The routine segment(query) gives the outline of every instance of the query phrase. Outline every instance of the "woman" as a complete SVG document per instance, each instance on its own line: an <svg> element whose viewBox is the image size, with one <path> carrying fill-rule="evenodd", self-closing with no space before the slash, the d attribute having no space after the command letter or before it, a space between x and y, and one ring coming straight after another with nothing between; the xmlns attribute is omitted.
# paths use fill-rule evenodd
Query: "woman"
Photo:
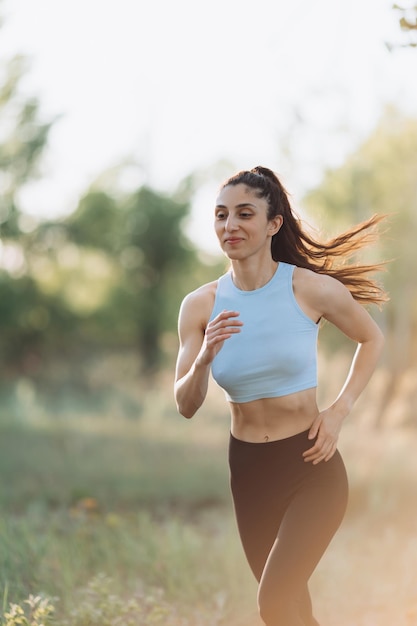
<svg viewBox="0 0 417 626"><path fill-rule="evenodd" d="M313 617L307 582L345 515L348 488L345 469L336 445L343 422L373 373L383 346L383 334L361 303L385 301L385 294L367 275L379 266L334 265L338 257L345 258L371 240L369 229L381 219L375 216L325 245L306 234L290 206L286 192L273 171L258 166L253 170L240 172L225 182L220 191L215 210L215 229L221 248L231 262L231 270L216 281L202 286L184 299L179 316L180 347L176 371L175 396L179 412L187 418L192 418L205 399L210 371L225 393L230 405L231 421L229 456L232 495L241 541L250 566L259 583L258 604L260 615L267 626L310 626L319 624ZM348 377L335 401L326 410L319 410L316 400L317 374L316 349L319 321L327 319L358 345Z"/></svg>

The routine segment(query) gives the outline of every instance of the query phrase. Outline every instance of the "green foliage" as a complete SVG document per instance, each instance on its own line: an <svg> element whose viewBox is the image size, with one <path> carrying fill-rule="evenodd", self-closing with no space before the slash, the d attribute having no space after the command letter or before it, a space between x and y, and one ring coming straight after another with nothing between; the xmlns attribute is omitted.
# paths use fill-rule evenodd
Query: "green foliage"
<svg viewBox="0 0 417 626"><path fill-rule="evenodd" d="M155 370L160 362L161 351L159 345L159 339L163 331L174 328L173 310L178 311L178 300L172 298L181 283L180 274L188 271L196 257L195 253L187 243L182 232L183 219L188 215L189 205L185 203L179 203L155 193L151 189L144 187L130 197L126 202L125 243L125 251L136 252L137 263L125 263L125 276L132 290L137 297L137 306L138 340L140 349L149 370Z"/></svg>
<svg viewBox="0 0 417 626"><path fill-rule="evenodd" d="M417 265L417 248L415 244L417 233L417 206L416 183L417 161L417 120L404 117L393 109L389 109L374 132L340 168L327 172L321 185L305 197L305 204L322 229L334 235L351 225L366 219L375 213L387 215L386 232L382 233L378 246L373 251L364 251L363 259L374 261L388 261L387 271L381 276L392 300L384 309L384 316L381 320L387 333L394 340L389 342L390 357L389 367L404 368L410 361L414 350L413 337L417 336L416 300L417 284L415 273L409 270Z"/></svg>
<svg viewBox="0 0 417 626"><path fill-rule="evenodd" d="M21 56L16 56L0 68L1 83L0 88L0 115L3 121L0 137L0 189L1 193L0 214L0 234L2 238L9 238L16 239L22 234L19 222L21 215L17 202L17 192L29 181L39 174L38 168L40 159L45 149L52 122L40 122L40 104L36 98L25 99L21 97L19 90L21 80L26 72L27 60Z"/></svg>
<svg viewBox="0 0 417 626"><path fill-rule="evenodd" d="M189 204L178 202L149 188L141 188L136 193L116 199L103 191L92 191L82 198L76 211L65 220L57 223L45 222L25 238L21 238L10 253L23 260L15 267L0 273L0 319L8 330L0 343L0 362L5 372L13 370L31 376L44 371L48 361L60 354L70 358L79 358L80 350L98 352L135 348L142 364L144 374L155 373L164 356L164 338L166 333L175 334L178 309L188 283L194 288L193 275L204 267L196 252L185 239L182 231L183 221L188 216ZM35 365L36 360L40 366L31 369L27 364Z"/></svg>
<svg viewBox="0 0 417 626"><path fill-rule="evenodd" d="M106 193L98 190L93 190L82 197L75 212L66 220L65 224L68 238L78 245L82 247L102 249L112 253L117 253L119 248L121 224L123 217L115 199Z"/></svg>
<svg viewBox="0 0 417 626"><path fill-rule="evenodd" d="M18 55L8 61L3 62L0 67L0 117L2 121L0 128L0 250L4 265L0 269L0 322L3 329L0 346L0 360L4 369L9 373L15 369L28 371L35 368L39 350L45 338L45 331L52 313L59 312L59 317L64 319L65 315L57 302L51 301L41 293L32 277L27 274L26 255L30 240L22 226L24 220L18 202L19 191L30 181L39 175L39 163L46 146L48 136L52 123L41 121L40 105L37 98L28 98L21 95L20 84L27 70L27 58Z"/></svg>
<svg viewBox="0 0 417 626"><path fill-rule="evenodd" d="M196 253L185 239L182 228L189 211L189 203L178 202L147 187L142 187L134 193L116 200L102 191L93 190L82 198L76 211L63 224L68 240L86 249L97 248L109 255L117 278L111 286L107 300L95 313L95 320L113 328L111 337L121 340L121 333L128 331L126 337L139 351L147 373L153 373L161 363L162 351L161 340L164 332L174 330L180 299L180 287L184 276L197 261Z"/></svg>
<svg viewBox="0 0 417 626"><path fill-rule="evenodd" d="M52 354L59 354L63 347L64 338L68 338L74 326L74 316L63 306L59 299L42 292L33 278L25 275L13 279L5 272L0 270L0 318L2 326L2 332L0 340L0 361L3 365L3 375L22 375L35 376L42 365L42 355L46 349Z"/></svg>
<svg viewBox="0 0 417 626"><path fill-rule="evenodd" d="M167 345L172 345L180 302L185 292L195 286L193 275L204 273L204 265L184 235L183 227L190 210L190 199L197 183L196 177L170 196L144 186L129 194L121 193L114 183L111 193L95 186L87 192L69 217L55 222L28 223L28 216L23 215L19 206L19 193L27 183L40 175L41 158L45 150L52 122L42 120L40 103L36 97L22 97L21 82L28 69L27 58L18 55L0 66L0 229L0 322L4 330L0 343L0 370L3 375L17 374L39 380L53 360L66 362L82 358L87 354L135 348L142 365L141 376L154 376L164 360ZM208 177L199 173L198 181Z"/></svg>
<svg viewBox="0 0 417 626"><path fill-rule="evenodd" d="M393 109L389 108L374 132L340 168L326 172L322 184L305 196L305 202L309 212L327 228L338 230L369 217L374 212L383 213L401 216L414 213L415 193L415 184L417 125L417 120L404 117Z"/></svg>

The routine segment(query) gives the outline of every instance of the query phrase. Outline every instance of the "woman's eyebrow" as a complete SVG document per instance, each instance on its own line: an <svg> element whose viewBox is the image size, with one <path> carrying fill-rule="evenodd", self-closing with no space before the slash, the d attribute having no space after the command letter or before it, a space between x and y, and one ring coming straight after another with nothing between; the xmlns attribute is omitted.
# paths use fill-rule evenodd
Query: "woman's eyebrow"
<svg viewBox="0 0 417 626"><path fill-rule="evenodd" d="M235 208L239 208L238 209L246 207L257 208L256 205L253 204L248 202L244 202L236 205ZM225 205L219 204L215 206L216 210L218 208L225 209L228 207Z"/></svg>

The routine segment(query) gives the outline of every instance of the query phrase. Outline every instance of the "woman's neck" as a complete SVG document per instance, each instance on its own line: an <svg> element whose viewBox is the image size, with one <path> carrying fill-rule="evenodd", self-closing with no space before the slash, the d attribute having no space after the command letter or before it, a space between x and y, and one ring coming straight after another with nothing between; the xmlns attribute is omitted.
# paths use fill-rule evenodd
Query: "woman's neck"
<svg viewBox="0 0 417 626"><path fill-rule="evenodd" d="M249 263L247 259L245 262L234 260L232 262L232 276L235 286L239 289L245 291L252 291L260 288L269 282L274 275L277 269L278 263L269 258L268 262L258 263Z"/></svg>

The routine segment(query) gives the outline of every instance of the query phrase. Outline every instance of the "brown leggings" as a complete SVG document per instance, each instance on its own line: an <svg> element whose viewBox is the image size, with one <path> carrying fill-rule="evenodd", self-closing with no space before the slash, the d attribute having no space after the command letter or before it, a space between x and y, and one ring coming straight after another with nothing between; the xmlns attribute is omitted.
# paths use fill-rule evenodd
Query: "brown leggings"
<svg viewBox="0 0 417 626"><path fill-rule="evenodd" d="M313 445L307 431L285 439L263 443L251 443L241 441L230 435L229 460L231 476L231 487L239 533L248 562L259 584L258 595L258 604L261 617L267 626L319 626L313 616L308 581L342 520L346 509L348 490L346 471L339 451L328 461L314 465L303 460L302 453Z"/></svg>

